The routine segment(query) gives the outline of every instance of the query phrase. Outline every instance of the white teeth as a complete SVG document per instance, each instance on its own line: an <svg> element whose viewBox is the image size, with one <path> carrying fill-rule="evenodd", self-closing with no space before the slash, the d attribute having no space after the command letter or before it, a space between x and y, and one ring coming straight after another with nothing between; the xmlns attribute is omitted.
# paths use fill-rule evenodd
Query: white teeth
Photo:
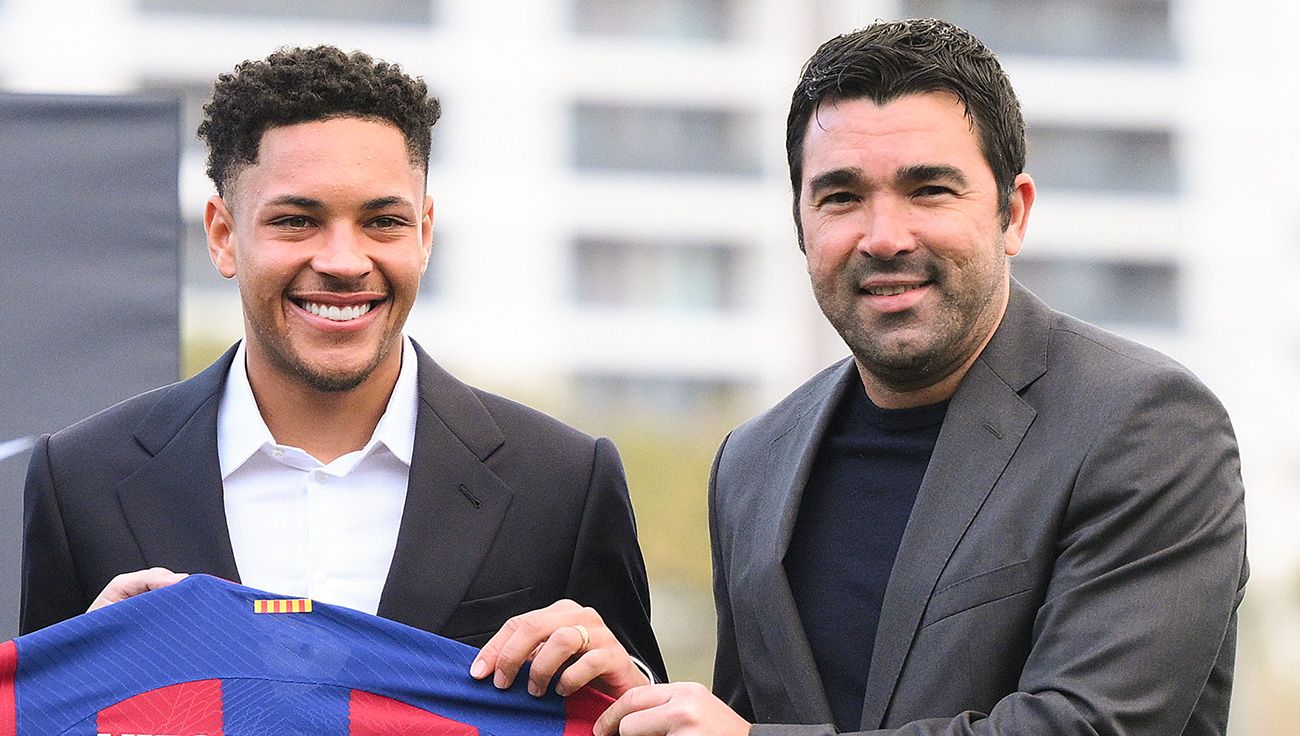
<svg viewBox="0 0 1300 736"><path fill-rule="evenodd" d="M323 317L332 321L344 322L353 320L367 313L372 308L369 302L353 306L340 307L333 305L326 305L310 302L304 302L303 305L305 309L314 315Z"/></svg>
<svg viewBox="0 0 1300 736"><path fill-rule="evenodd" d="M885 286L873 287L866 289L871 295L886 296L892 296L900 294L912 289L919 288L919 285L909 286L900 286Z"/></svg>

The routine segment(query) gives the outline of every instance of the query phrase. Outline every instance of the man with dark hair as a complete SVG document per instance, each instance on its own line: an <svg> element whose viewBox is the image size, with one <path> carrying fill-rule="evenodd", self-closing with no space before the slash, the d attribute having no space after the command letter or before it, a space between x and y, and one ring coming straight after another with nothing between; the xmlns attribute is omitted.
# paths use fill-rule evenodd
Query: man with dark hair
<svg viewBox="0 0 1300 736"><path fill-rule="evenodd" d="M719 450L711 480L710 511L719 638L713 693L691 683L647 686L626 692L597 723L596 736L774 734L1223 734L1232 682L1236 613L1247 575L1242 485L1235 438L1223 407L1192 374L1166 356L1049 309L1010 277L1008 258L1019 252L1036 191L1024 167L1024 127L1015 95L994 55L971 35L944 21L886 22L828 41L807 62L787 122L796 222L815 297L852 355L820 373L774 407L735 430Z"/></svg>
<svg viewBox="0 0 1300 736"><path fill-rule="evenodd" d="M626 657L630 652L663 678L663 664L650 628L647 582L621 463L614 447L509 400L466 386L441 368L402 332L432 247L433 200L425 191L431 131L440 109L423 82L363 54L323 47L280 51L219 78L199 132L209 145L209 171L218 191L206 204L205 225L211 259L222 276L238 279L247 337L195 378L138 396L36 443L26 485L21 630L29 632L183 577L170 571L205 572L265 590L349 606L479 646L517 615L549 604L573 623L537 645L560 657L551 672L571 663L560 684L581 684L598 672L614 692L648 680ZM624 670L598 666L605 659L623 664Z"/></svg>
<svg viewBox="0 0 1300 736"><path fill-rule="evenodd" d="M375 60L360 52L349 54L330 46L282 50L263 60L249 60L236 65L234 72L219 75L197 134L207 142L209 152L207 172L221 197L226 195L237 172L257 161L262 135L270 127L347 117L387 122L402 133L412 164L426 174L431 148L431 130L441 115L440 101L430 96L424 80L408 76L397 65Z"/></svg>

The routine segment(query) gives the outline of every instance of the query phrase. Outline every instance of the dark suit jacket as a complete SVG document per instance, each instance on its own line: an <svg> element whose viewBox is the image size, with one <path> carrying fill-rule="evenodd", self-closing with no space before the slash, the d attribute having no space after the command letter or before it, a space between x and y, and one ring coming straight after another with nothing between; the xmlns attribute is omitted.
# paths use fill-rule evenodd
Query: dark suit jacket
<svg viewBox="0 0 1300 736"><path fill-rule="evenodd" d="M1008 310L1000 326L953 396L888 582L869 674L860 728L871 734L1222 734L1226 726L1234 654L1236 611L1247 576L1243 500L1236 441L1220 403L1187 370L1162 355L1051 310L1014 282ZM762 724L821 724L754 727L753 734L833 734L831 714L782 565L809 470L830 416L845 388L862 389L852 360L828 368L766 413L737 429L724 444L715 463L710 502L719 639L714 691L743 715Z"/></svg>
<svg viewBox="0 0 1300 736"><path fill-rule="evenodd" d="M461 383L417 347L419 402L410 479L394 557L378 607L381 616L479 646L511 616L569 597L598 610L629 651L664 678L662 659L650 627L647 582L622 466L609 440L595 440L536 411ZM115 574L155 566L239 580L226 523L216 444L216 416L233 349L195 378L141 395L38 441L33 452L26 485L21 630L26 633L83 612Z"/></svg>

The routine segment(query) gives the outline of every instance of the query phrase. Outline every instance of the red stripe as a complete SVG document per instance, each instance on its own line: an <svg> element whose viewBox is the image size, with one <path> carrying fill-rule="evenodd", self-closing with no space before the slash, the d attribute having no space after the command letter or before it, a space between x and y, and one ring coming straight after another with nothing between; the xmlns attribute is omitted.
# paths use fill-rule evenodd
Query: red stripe
<svg viewBox="0 0 1300 736"><path fill-rule="evenodd" d="M16 736L17 730L16 716L15 683L17 663L17 651L15 642L11 640L0 644L0 736Z"/></svg>
<svg viewBox="0 0 1300 736"><path fill-rule="evenodd" d="M350 694L349 705L349 736L478 736L480 732L476 727L380 695L353 689Z"/></svg>
<svg viewBox="0 0 1300 736"><path fill-rule="evenodd" d="M590 736L596 721L614 701L611 697L590 687L584 687L564 699L566 720L562 736Z"/></svg>
<svg viewBox="0 0 1300 736"><path fill-rule="evenodd" d="M103 709L98 714L96 719L97 733L109 736L127 736L131 734L203 734L207 736L223 736L223 704L221 680L211 679L174 684L141 693Z"/></svg>

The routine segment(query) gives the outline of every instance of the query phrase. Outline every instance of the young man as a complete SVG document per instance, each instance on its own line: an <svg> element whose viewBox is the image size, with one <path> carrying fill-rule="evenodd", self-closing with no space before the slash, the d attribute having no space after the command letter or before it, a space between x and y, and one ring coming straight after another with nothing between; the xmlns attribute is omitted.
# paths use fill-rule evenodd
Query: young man
<svg viewBox="0 0 1300 736"><path fill-rule="evenodd" d="M1237 608L1247 576L1242 488L1236 443L1225 410L1187 370L1161 354L1053 311L1010 278L1008 259L1020 250L1037 190L1024 170L1024 126L1015 93L992 53L970 34L943 21L887 22L826 42L807 64L793 98L786 132L796 221L814 295L852 354L728 436L715 461L710 506L719 640L713 693L690 683L637 688L624 695L598 722L597 736L773 734L1223 734L1231 689Z"/></svg>
<svg viewBox="0 0 1300 736"><path fill-rule="evenodd" d="M179 578L177 572L205 572L271 591L342 604L479 646L516 614L553 603L574 619L550 647L589 660L630 652L662 677L662 661L650 628L647 583L620 461L614 448L511 401L468 387L447 373L402 332L432 247L433 200L425 191L431 129L440 112L424 83L365 55L322 47L281 51L220 76L199 132L210 148L208 171L218 190L204 210L210 257L221 275L239 280L246 338L200 375L129 400L36 443L26 487L21 629L25 633ZM606 679L645 682L639 670L605 671Z"/></svg>

